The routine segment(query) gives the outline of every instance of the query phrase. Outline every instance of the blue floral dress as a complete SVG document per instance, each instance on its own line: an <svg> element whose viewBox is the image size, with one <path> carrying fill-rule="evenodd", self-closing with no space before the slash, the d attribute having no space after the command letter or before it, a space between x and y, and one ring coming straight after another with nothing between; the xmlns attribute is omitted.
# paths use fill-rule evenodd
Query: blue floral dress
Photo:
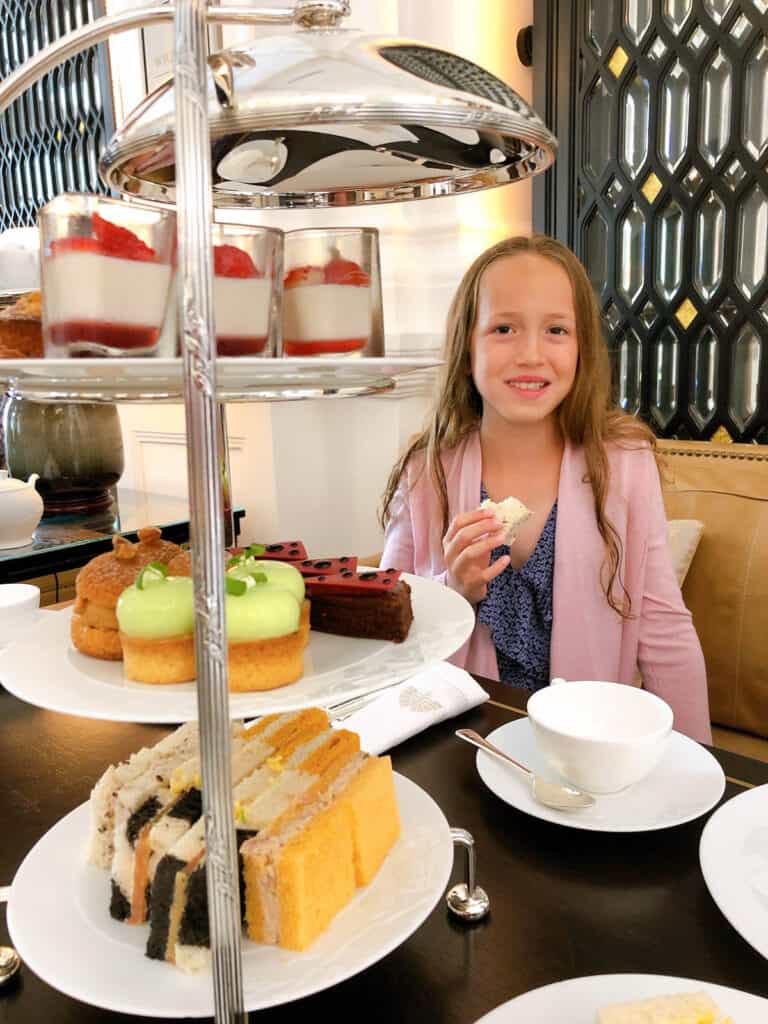
<svg viewBox="0 0 768 1024"><path fill-rule="evenodd" d="M496 649L499 678L503 682L530 690L537 690L549 684L549 673L555 538L557 505L555 501L536 547L527 561L518 569L509 566L489 583L486 598L478 605L478 620L488 626ZM491 561L508 552L506 545L493 549ZM481 485L481 501L488 497L485 488Z"/></svg>

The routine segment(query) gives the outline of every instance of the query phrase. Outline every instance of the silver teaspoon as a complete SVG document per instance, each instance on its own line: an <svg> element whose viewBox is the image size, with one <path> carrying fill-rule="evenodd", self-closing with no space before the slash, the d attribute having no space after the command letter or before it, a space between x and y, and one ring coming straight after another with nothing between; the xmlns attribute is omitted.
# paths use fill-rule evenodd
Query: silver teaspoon
<svg viewBox="0 0 768 1024"><path fill-rule="evenodd" d="M468 743L499 758L512 765L530 779L532 795L541 804L559 810L573 810L593 806L595 802L594 797L566 784L552 783L542 778L498 748L471 729L461 729L456 731L456 736Z"/></svg>
<svg viewBox="0 0 768 1024"><path fill-rule="evenodd" d="M19 955L12 947L0 946L0 986L4 985L16 974L20 967L21 963Z"/></svg>

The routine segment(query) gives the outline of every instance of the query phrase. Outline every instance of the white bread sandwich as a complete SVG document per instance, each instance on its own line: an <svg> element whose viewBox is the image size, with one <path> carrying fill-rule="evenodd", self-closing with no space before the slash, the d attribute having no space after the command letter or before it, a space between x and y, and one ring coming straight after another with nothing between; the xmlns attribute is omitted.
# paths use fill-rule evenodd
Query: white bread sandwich
<svg viewBox="0 0 768 1024"><path fill-rule="evenodd" d="M733 1024L732 1019L722 1014L717 1006L705 992L671 995L650 998L636 1002L617 1004L605 1007L598 1012L598 1024Z"/></svg>
<svg viewBox="0 0 768 1024"><path fill-rule="evenodd" d="M486 499L481 502L480 509L492 511L506 529L505 543L508 545L512 543L522 525L531 517L532 513L523 503L516 498L510 496L499 502L495 502L490 499Z"/></svg>
<svg viewBox="0 0 768 1024"><path fill-rule="evenodd" d="M196 753L174 764L169 775L166 767L158 771L154 763L137 779L118 790L115 799L113 841L111 914L116 918L136 925L145 921L150 903L150 891L158 861L185 831L197 822L202 812L200 756ZM231 755L231 777L235 785L248 776L272 756L328 728L327 714L319 708L272 716L247 729L237 722L232 725Z"/></svg>
<svg viewBox="0 0 768 1024"><path fill-rule="evenodd" d="M369 885L399 834L400 824L390 758L365 755L355 732L332 728L324 709L313 708L266 716L247 729L239 722L232 724L232 808L240 865L239 889L244 926L251 941L296 950L306 949L362 886ZM150 922L146 954L190 972L202 969L211 962L207 893L207 854L196 724L190 724L105 773L93 792L90 860L110 870L110 914L133 926Z"/></svg>
<svg viewBox="0 0 768 1024"><path fill-rule="evenodd" d="M232 789L240 864L241 906L251 940L302 951L318 936L355 893L358 886L369 884L399 833L399 819L389 758L370 757L359 750L359 738L352 732L328 729L273 757ZM146 955L170 962L185 971L196 971L208 965L210 944L206 882L206 854L203 821L199 820L176 841L158 863L151 893L150 932Z"/></svg>
<svg viewBox="0 0 768 1024"><path fill-rule="evenodd" d="M198 752L198 732L196 723L186 723L165 737L152 748L143 748L132 755L126 762L107 768L93 789L90 797L91 825L87 858L88 862L103 868L108 868L112 862L114 853L114 819L118 793L125 787L135 783L150 767L167 779L175 767Z"/></svg>

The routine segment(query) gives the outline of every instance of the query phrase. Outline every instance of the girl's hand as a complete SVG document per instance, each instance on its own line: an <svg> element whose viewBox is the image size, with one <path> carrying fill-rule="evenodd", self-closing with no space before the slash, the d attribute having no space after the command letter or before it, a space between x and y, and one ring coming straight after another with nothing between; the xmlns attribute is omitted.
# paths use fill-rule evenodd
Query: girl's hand
<svg viewBox="0 0 768 1024"><path fill-rule="evenodd" d="M494 548L504 543L505 529L496 518L493 512L478 509L456 516L451 523L443 539L443 550L448 573L448 584L472 604L476 604L486 596L487 584L504 570L510 562L509 555L503 555L489 565L490 554Z"/></svg>

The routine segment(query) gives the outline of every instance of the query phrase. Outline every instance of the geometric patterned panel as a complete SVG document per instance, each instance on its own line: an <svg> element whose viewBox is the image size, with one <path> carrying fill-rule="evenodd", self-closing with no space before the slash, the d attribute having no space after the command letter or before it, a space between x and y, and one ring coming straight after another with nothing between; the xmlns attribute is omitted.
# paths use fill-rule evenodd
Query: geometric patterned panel
<svg viewBox="0 0 768 1024"><path fill-rule="evenodd" d="M570 64L572 130L564 139L560 118L560 162L568 161L568 179L579 202L558 208L543 227L567 241L586 264L602 306L618 403L647 420L659 435L706 439L723 430L735 440L768 441L768 3L764 0L579 0L561 6L560 32L568 39L561 11L571 9L579 51Z"/></svg>
<svg viewBox="0 0 768 1024"><path fill-rule="evenodd" d="M98 156L113 128L110 91L102 85L107 80L104 45L86 50L55 68L30 88L0 116L0 228L34 225L39 208L56 195L64 191L105 192L97 171ZM0 78L4 78L36 52L61 36L103 15L102 0L0 0Z"/></svg>

